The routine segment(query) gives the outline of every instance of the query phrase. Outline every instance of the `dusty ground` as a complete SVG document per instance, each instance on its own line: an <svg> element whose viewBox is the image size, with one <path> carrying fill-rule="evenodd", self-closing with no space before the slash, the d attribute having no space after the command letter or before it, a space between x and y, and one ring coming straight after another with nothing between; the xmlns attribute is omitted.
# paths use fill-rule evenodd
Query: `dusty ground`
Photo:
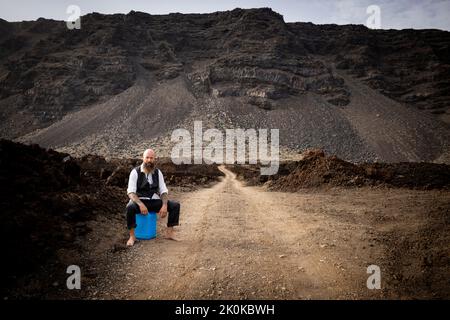
<svg viewBox="0 0 450 320"><path fill-rule="evenodd" d="M421 191L396 188L349 188L311 189L296 193L268 192L261 187L245 187L229 170L222 168L226 175L222 181L214 186L187 193L172 193L172 197L182 202L182 215L178 235L182 241L176 242L162 239L160 235L154 240L138 242L132 249L120 250L111 256L106 266L98 266L95 279L82 292L84 297L96 299L309 299L450 298L449 276L450 210L450 191L434 190ZM368 290L366 267L376 263L381 269L382 290Z"/></svg>

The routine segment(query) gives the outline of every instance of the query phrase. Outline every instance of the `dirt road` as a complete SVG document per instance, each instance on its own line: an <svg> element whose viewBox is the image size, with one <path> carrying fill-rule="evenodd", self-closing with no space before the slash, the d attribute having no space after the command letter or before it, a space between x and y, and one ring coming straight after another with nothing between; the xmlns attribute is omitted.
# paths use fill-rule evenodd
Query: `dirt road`
<svg viewBox="0 0 450 320"><path fill-rule="evenodd" d="M392 257L398 255L382 241L381 233L395 232L397 221L407 229L403 214L417 218L411 226L413 234L419 228L421 205L413 203L412 197L403 191L399 192L373 191L372 201L364 189L342 192L338 190L325 193L294 193L266 192L260 187L244 187L229 170L221 167L226 177L213 187L178 196L182 204L181 224L178 228L178 237L183 241L177 242L166 240L159 236L152 241L141 241L132 248L121 252L108 267L108 272L100 276L101 280L97 286L90 289L89 298L98 299L345 299L408 298L396 290L390 265ZM382 290L370 290L366 288L367 266L373 264L380 265L382 275ZM399 211L399 200L402 204L409 202L416 210ZM435 197L427 202L444 199L443 195L428 195L423 192L423 197ZM378 218L387 214L388 218Z"/></svg>

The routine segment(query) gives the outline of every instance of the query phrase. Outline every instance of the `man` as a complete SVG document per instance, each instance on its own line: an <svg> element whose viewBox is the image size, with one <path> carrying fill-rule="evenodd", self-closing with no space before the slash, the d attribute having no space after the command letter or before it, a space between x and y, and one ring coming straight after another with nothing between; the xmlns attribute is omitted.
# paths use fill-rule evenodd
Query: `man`
<svg viewBox="0 0 450 320"><path fill-rule="evenodd" d="M167 239L177 240L175 236L173 227L179 224L180 203L168 200L168 190L165 184L163 175L161 171L155 167L155 152L151 149L146 149L143 154L143 160L142 164L131 171L129 178L127 193L130 199L126 207L127 225L130 233L130 237L126 246L133 246L136 240L134 229L136 228L136 213L147 214L150 212L157 212L160 218L165 218L168 212L168 218L166 234Z"/></svg>

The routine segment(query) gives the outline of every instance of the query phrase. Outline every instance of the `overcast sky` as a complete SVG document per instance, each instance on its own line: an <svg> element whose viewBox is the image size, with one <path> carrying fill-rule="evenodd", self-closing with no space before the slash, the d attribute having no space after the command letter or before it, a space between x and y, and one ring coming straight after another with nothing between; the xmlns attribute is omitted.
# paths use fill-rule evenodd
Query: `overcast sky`
<svg viewBox="0 0 450 320"><path fill-rule="evenodd" d="M191 13L204 13L229 10L236 8L248 8L269 7L283 15L286 22L312 22L316 24L334 23L339 24L366 24L369 15L365 10L371 5L377 5L380 9L380 26L384 29L396 29L413 28L417 29L432 28L446 30L450 30L450 0L351 0L336 1L328 0L317 1L309 0L274 0L270 1L252 0L220 0L200 1L178 0L174 1L166 0L63 0L0 0L0 18L10 21L35 20L40 17L62 20L67 20L68 16L66 10L69 5L79 5L82 15L93 12L108 13L127 13L132 10L155 14L167 14L172 12Z"/></svg>

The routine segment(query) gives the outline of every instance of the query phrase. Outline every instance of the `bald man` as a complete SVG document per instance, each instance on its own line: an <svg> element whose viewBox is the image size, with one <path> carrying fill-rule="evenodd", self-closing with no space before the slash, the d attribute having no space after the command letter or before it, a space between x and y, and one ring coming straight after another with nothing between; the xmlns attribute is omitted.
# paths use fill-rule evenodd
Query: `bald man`
<svg viewBox="0 0 450 320"><path fill-rule="evenodd" d="M155 152L151 149L146 149L143 154L143 160L142 164L131 171L129 178L127 193L130 200L126 206L127 226L129 230L130 236L126 246L133 246L136 240L135 234L136 222L136 213L147 214L150 212L157 212L160 218L165 218L168 212L168 217L166 235L166 239L176 240L173 227L179 224L179 220L180 204L175 201L168 200L168 190L165 184L162 172L155 166L156 160Z"/></svg>

